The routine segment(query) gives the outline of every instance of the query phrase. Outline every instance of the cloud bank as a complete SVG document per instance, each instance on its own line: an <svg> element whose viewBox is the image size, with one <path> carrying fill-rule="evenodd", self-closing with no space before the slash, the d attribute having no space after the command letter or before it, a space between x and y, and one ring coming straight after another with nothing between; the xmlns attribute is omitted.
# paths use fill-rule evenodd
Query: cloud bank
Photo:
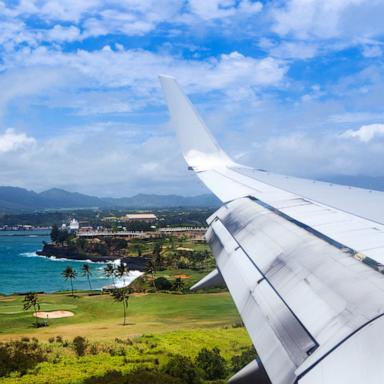
<svg viewBox="0 0 384 384"><path fill-rule="evenodd" d="M342 173L384 176L381 168L384 125L384 72L382 67L384 27L381 18L384 8L382 1L352 0L295 0L263 2L255 0L166 0L83 1L65 0L22 0L15 2L0 1L0 140L0 184L21 186L38 190L56 186L94 194L118 196L144 192L193 194L203 192L201 185L187 171L170 126L157 79L159 72L175 75L226 150L238 161L275 171L311 177Z"/></svg>

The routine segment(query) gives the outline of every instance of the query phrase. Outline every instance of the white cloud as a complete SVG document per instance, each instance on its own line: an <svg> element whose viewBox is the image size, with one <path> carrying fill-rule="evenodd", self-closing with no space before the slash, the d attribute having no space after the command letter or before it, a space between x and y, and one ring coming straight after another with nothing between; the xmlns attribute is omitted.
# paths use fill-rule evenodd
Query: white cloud
<svg viewBox="0 0 384 384"><path fill-rule="evenodd" d="M384 137L384 124L371 124L369 125L364 125L359 128L360 129L354 130L348 130L344 132L341 136L345 138L354 138L364 143L367 143L371 141L376 138L380 138Z"/></svg>
<svg viewBox="0 0 384 384"><path fill-rule="evenodd" d="M96 11L102 6L103 2L102 0L85 0L81 1L67 0L22 0L16 7L8 8L13 16L17 16L36 15L46 20L78 22L85 14Z"/></svg>
<svg viewBox="0 0 384 384"><path fill-rule="evenodd" d="M369 58L373 58L378 57L383 55L383 51L381 47L378 45L365 45L367 46L363 46L362 53L364 57Z"/></svg>
<svg viewBox="0 0 384 384"><path fill-rule="evenodd" d="M188 172L179 152L173 136L152 135L148 134L143 136L143 130L163 132L161 126L131 126L124 124L111 123L109 124L74 128L66 133L36 141L24 133L8 130L0 136L0 185L13 185L41 190L54 186L102 196L114 196L131 195L135 193L180 193L188 195L206 192L194 177Z"/></svg>
<svg viewBox="0 0 384 384"><path fill-rule="evenodd" d="M286 59L310 59L316 56L318 52L318 48L316 44L311 43L311 44L303 42L297 41L283 41L277 44L274 43L263 38L260 43L261 47L265 48L271 56Z"/></svg>
<svg viewBox="0 0 384 384"><path fill-rule="evenodd" d="M38 68L34 66L29 66L29 68L23 68L4 71L0 76L0 88L2 91L0 94L0 118L3 114L10 103L17 99L20 101L21 98L30 97L45 94L45 92L54 86L57 90L70 78L65 70L59 72L53 68Z"/></svg>
<svg viewBox="0 0 384 384"><path fill-rule="evenodd" d="M76 27L72 25L67 27L64 27L60 25L56 25L51 29L47 30L43 39L41 40L50 41L60 42L71 41L75 41L80 39L80 34L81 36L80 30Z"/></svg>
<svg viewBox="0 0 384 384"><path fill-rule="evenodd" d="M275 21L273 29L279 34L284 36L289 34L294 35L300 38L306 38L312 36L322 39L336 37L342 32L341 20L343 13L351 7L362 4L365 0L329 0L325 1L321 0L290 0L282 7L274 9L272 13Z"/></svg>
<svg viewBox="0 0 384 384"><path fill-rule="evenodd" d="M361 112L342 112L344 113L340 113L334 114L329 116L328 121L335 123L348 123L365 122L375 120L384 120L384 111L383 113Z"/></svg>
<svg viewBox="0 0 384 384"><path fill-rule="evenodd" d="M262 10L263 6L261 2L257 1L245 0L236 1L232 0L212 0L208 1L204 0L189 0L189 9L192 14L206 21L230 17L241 14L247 14L248 17L253 14L258 13Z"/></svg>
<svg viewBox="0 0 384 384"><path fill-rule="evenodd" d="M7 129L4 133L0 134L0 152L5 153L25 148L35 144L36 140L33 138L28 136L24 133L18 133L11 129Z"/></svg>
<svg viewBox="0 0 384 384"><path fill-rule="evenodd" d="M122 109L123 104L132 103L137 106L144 106L143 101L148 105L159 102L159 86L157 76L161 73L168 73L176 76L182 85L193 92L210 91L220 91L230 95L232 90L260 88L278 85L283 79L287 69L285 62L272 58L257 59L252 57L245 56L237 52L222 55L217 58L209 58L205 61L192 60L175 58L171 55L138 50L114 50L108 46L100 50L91 52L82 50L67 53L42 47L32 50L20 51L12 55L4 56L4 68L18 70L26 67L39 68L44 79L43 72L61 74L64 70L66 74L66 88L72 87L78 91L78 98L81 98L79 79L83 82L82 86L90 85L99 88L99 93L104 93L108 90L124 87L129 89L129 94L123 102L112 101L115 105L119 104L120 111L133 109L126 107ZM67 72L72 72L73 83Z"/></svg>

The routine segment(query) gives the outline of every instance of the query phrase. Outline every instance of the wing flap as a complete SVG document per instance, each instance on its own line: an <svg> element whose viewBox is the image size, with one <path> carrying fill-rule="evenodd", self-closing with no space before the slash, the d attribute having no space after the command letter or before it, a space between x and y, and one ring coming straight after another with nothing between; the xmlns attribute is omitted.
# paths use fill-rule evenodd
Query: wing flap
<svg viewBox="0 0 384 384"><path fill-rule="evenodd" d="M207 233L207 239L214 253L218 267L229 289L244 323L248 330L265 368L273 383L288 383L302 364L318 359L327 353L344 338L384 311L384 277L355 258L353 253L330 242L296 222L288 220L275 209L270 209L252 198L240 198L227 203L209 218L210 227ZM276 366L287 368L282 376L275 372ZM370 300L363 299L369 295Z"/></svg>

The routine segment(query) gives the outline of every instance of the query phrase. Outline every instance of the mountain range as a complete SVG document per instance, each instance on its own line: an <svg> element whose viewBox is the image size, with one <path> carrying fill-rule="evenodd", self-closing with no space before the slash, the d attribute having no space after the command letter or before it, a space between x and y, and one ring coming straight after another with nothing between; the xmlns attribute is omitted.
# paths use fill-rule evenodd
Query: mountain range
<svg viewBox="0 0 384 384"><path fill-rule="evenodd" d="M215 208L220 205L220 201L212 194L205 194L187 197L178 195L139 194L129 197L114 198L108 197L99 197L73 192L69 192L63 189L53 188L39 193L19 187L4 186L0 186L0 213L27 212L52 209L89 208L114 208L137 209L187 207ZM384 191L384 177L356 176L337 175L322 178L319 180L333 183Z"/></svg>
<svg viewBox="0 0 384 384"><path fill-rule="evenodd" d="M206 194L188 197L175 195L138 194L132 197L112 198L102 198L56 188L50 189L39 193L22 188L6 186L0 186L0 213L26 212L53 209L86 208L117 208L136 209L159 208L190 207L213 208L219 206L219 201L213 194Z"/></svg>

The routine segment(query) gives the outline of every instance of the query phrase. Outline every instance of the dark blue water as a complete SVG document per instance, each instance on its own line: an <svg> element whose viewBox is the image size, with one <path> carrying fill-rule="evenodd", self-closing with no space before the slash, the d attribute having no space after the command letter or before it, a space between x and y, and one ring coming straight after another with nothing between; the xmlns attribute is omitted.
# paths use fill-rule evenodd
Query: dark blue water
<svg viewBox="0 0 384 384"><path fill-rule="evenodd" d="M46 231L30 231L22 232L0 231L0 293L7 294L34 291L52 292L62 290L70 290L70 285L69 281L65 281L60 273L69 265L78 271L78 275L74 283L74 289L89 289L88 281L85 277L81 276L81 266L85 263L82 261L64 260L60 259L56 260L43 257L36 256L36 251L42 249L42 241L49 241L49 237ZM111 282L103 277L103 269L105 264L101 263L89 263L92 272L91 281L93 288L99 288Z"/></svg>

